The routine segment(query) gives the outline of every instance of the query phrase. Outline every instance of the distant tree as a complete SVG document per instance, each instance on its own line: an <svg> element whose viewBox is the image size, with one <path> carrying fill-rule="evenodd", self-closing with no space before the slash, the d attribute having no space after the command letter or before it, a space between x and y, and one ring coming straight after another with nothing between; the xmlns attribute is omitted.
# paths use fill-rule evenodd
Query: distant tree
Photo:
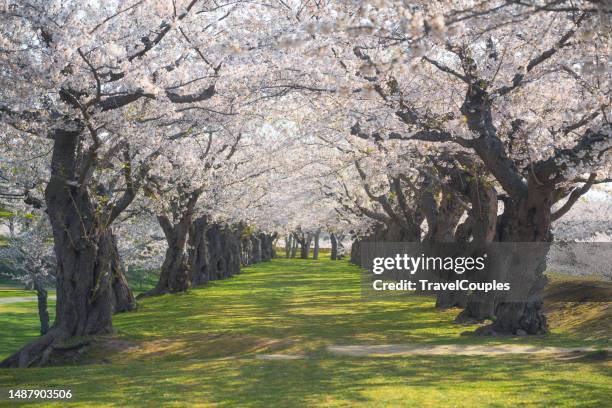
<svg viewBox="0 0 612 408"><path fill-rule="evenodd" d="M0 249L0 257L10 266L10 271L6 274L13 280L21 282L29 289L34 289L37 294L41 336L49 331L49 316L47 308L48 295L47 287L54 285L56 262L53 247L52 233L47 218L43 215L38 214L32 218L24 218L15 231L9 235L6 246Z"/></svg>

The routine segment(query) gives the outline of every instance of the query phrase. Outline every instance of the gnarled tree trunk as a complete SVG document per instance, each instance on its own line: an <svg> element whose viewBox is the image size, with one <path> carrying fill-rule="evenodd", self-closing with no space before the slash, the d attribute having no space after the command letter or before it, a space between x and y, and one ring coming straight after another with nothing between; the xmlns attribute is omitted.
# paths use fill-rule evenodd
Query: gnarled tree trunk
<svg viewBox="0 0 612 408"><path fill-rule="evenodd" d="M189 268L187 262L186 246L190 224L186 222L180 222L176 225L172 225L168 217L163 215L157 217L158 221L164 232L168 247L166 250L164 261L162 265L159 279L155 288L146 293L139 295L141 297L186 291L190 287L189 272Z"/></svg>
<svg viewBox="0 0 612 408"><path fill-rule="evenodd" d="M456 240L460 242L467 242L471 236L473 247L480 247L481 252L486 248L487 244L493 241L496 237L498 202L497 192L491 184L486 182L482 176L467 174L464 178L468 183L461 184L465 186L464 194L469 198L471 205L466 221L457 229ZM473 291L469 296L465 309L457 317L457 322L476 321L495 318L496 299L499 295L495 292ZM496 278L489 268L482 271L475 271L472 277L472 281L481 282L490 282Z"/></svg>
<svg viewBox="0 0 612 408"><path fill-rule="evenodd" d="M427 220L429 228L426 239L435 250L437 244L450 243L454 241L455 231L461 217L464 211L456 197L453 193L446 191L442 191L442 197L438 205L431 191L426 191L422 193L422 201L421 205ZM467 291L439 291L436 297L436 308L464 307L467 302ZM438 274L441 279L449 281L456 279L455 271L439 271Z"/></svg>
<svg viewBox="0 0 612 408"><path fill-rule="evenodd" d="M57 266L56 273L57 288L56 315L55 322L48 332L37 340L27 345L1 363L0 367L28 367L35 364L45 364L53 355L55 351L54 346L70 338L109 333L113 332L112 321L111 255L112 249L111 235L108 228L108 220L101 220L87 187L78 185L75 181L78 171L77 147L81 132L58 129L53 132L54 146L51 167L51 178L45 190L45 199L53 233Z"/></svg>
<svg viewBox="0 0 612 408"><path fill-rule="evenodd" d="M207 238L207 221L205 217L198 217L192 224L189 234L189 262L189 273L190 279L193 285L202 285L207 283L211 280L210 273L210 263L209 248Z"/></svg>
<svg viewBox="0 0 612 408"><path fill-rule="evenodd" d="M164 233L167 243L167 248L164 261L162 265L159 279L155 288L148 292L139 295L139 297L153 296L168 293L173 293L186 291L191 285L190 278L190 269L188 265L188 257L186 245L192 222L196 204L202 191L200 190L189 192L181 192L181 196L185 199L185 203L183 207L175 203L173 213L174 224L166 214L158 215L157 219Z"/></svg>
<svg viewBox="0 0 612 408"><path fill-rule="evenodd" d="M500 236L500 242L508 242L504 249L505 267L503 279L511 285L510 293L501 297L496 308L496 319L491 328L496 332L516 334L520 331L530 334L541 334L547 332L547 322L543 310L543 303L541 299L540 292L547 282L544 272L546 268L546 258L552 238L551 229L551 208L553 204L553 191L549 186L536 184L539 180L533 180L533 174L529 181L529 190L527 196L519 200L506 202L506 206L513 216L508 218L505 224L501 227Z"/></svg>
<svg viewBox="0 0 612 408"><path fill-rule="evenodd" d="M258 263L262 261L262 243L261 238L255 235L251 235L250 239L252 244L253 250L253 263Z"/></svg>

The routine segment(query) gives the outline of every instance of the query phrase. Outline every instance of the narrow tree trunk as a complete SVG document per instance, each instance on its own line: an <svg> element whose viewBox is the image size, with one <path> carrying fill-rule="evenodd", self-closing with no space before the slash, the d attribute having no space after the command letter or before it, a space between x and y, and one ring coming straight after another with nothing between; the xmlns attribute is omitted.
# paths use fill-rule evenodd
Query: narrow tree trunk
<svg viewBox="0 0 612 408"><path fill-rule="evenodd" d="M246 266L251 265L252 263L252 246L250 238L250 236L247 236L242 238L241 243L242 259L242 263Z"/></svg>
<svg viewBox="0 0 612 408"><path fill-rule="evenodd" d="M291 251L292 245L292 238L290 234L289 234L285 236L285 256L286 258L290 258Z"/></svg>
<svg viewBox="0 0 612 408"><path fill-rule="evenodd" d="M112 276L113 304L113 312L118 313L135 310L137 307L137 303L133 293L129 286L124 272L124 268L120 258L115 236L111 232L110 236L111 244L111 266Z"/></svg>
<svg viewBox="0 0 612 408"><path fill-rule="evenodd" d="M361 264L361 239L357 238L355 238L352 243L351 247L350 262L356 265L360 266Z"/></svg>
<svg viewBox="0 0 612 408"><path fill-rule="evenodd" d="M330 256L331 260L337 260L338 258L338 244L336 236L334 233L330 233L331 252Z"/></svg>
<svg viewBox="0 0 612 408"><path fill-rule="evenodd" d="M262 261L262 243L259 237L258 237L254 235L251 236L251 240L253 247L253 263L258 263Z"/></svg>
<svg viewBox="0 0 612 408"><path fill-rule="evenodd" d="M49 324L48 301L48 293L42 284L42 283L35 279L34 285L37 293L38 307L38 311L40 323L40 332L41 336L46 334L49 330Z"/></svg>
<svg viewBox="0 0 612 408"><path fill-rule="evenodd" d="M296 256L297 249L298 245L298 242L295 236L294 235L292 241L291 245L291 249L290 258L295 258Z"/></svg>
<svg viewBox="0 0 612 408"><path fill-rule="evenodd" d="M206 239L208 247L210 271L210 280L220 280L225 278L227 274L226 260L223 255L222 233L220 225L215 223L208 226L206 233Z"/></svg>
<svg viewBox="0 0 612 408"><path fill-rule="evenodd" d="M313 259L316 260L318 259L319 252L319 248L320 242L319 243L320 235L320 229L315 232L314 239Z"/></svg>
<svg viewBox="0 0 612 408"><path fill-rule="evenodd" d="M278 233L274 232L276 233L271 234L269 239L270 243L271 255L271 259L273 259L277 257L276 248L276 244L278 237Z"/></svg>

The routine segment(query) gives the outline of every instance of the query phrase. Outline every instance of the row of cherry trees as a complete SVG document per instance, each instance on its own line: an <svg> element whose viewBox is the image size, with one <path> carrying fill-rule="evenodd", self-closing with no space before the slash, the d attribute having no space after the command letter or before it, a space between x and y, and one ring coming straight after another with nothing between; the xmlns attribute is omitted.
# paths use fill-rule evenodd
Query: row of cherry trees
<svg viewBox="0 0 612 408"><path fill-rule="evenodd" d="M594 184L608 180L611 172L609 44L610 10L606 4L587 1L481 2L461 1L407 4L398 1L330 2L156 0L91 2L34 0L26 3L0 2L0 117L2 125L2 198L44 211L52 231L57 287L57 319L47 333L4 362L5 366L26 366L47 360L67 339L112 332L112 311L131 308L133 301L119 262L122 253L128 262L162 262L160 281L149 295L186 290L192 282L206 282L203 253L258 246L249 237L268 242L275 237L254 230L282 233L323 230L357 237L352 256L358 254L358 242L374 239L401 241L549 242L553 222L565 214ZM537 290L543 285L543 253L534 254L535 263L525 266L528 291L525 302L440 299L439 305L462 304L475 318L495 316L495 331L539 333L547 330ZM231 265L258 260L258 250L243 253ZM223 248L200 244L201 238L214 235Z"/></svg>

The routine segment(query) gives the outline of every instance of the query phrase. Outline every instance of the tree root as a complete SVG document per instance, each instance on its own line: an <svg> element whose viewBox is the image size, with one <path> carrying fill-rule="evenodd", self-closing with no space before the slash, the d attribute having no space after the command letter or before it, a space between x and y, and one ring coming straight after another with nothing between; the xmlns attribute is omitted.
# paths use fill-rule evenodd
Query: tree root
<svg viewBox="0 0 612 408"><path fill-rule="evenodd" d="M67 342L70 338L56 329L51 329L48 333L21 348L21 349L0 363L0 368L17 368L40 367L46 366L51 363L64 361L69 359L74 360L74 356L80 356L91 342L90 338L80 339L73 341Z"/></svg>
<svg viewBox="0 0 612 408"><path fill-rule="evenodd" d="M0 368L25 368L35 366L42 366L47 365L53 349L53 344L60 338L59 334L56 330L52 329L44 335L32 342L24 346L20 350L4 360L0 364Z"/></svg>
<svg viewBox="0 0 612 408"><path fill-rule="evenodd" d="M171 292L167 289L156 287L146 292L140 293L140 294L136 296L136 300L139 300L150 297L158 296L170 293Z"/></svg>

